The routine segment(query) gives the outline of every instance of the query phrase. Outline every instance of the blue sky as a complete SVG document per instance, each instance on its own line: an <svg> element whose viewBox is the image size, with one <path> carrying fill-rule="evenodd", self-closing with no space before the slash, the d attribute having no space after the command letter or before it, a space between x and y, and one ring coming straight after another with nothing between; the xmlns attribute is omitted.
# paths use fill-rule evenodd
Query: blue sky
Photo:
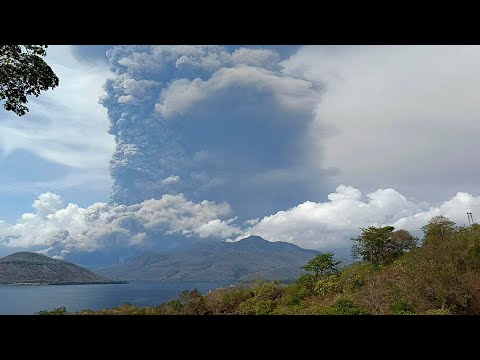
<svg viewBox="0 0 480 360"><path fill-rule="evenodd" d="M269 240L289 241L308 248L348 253L350 237L356 235L360 226L391 224L414 231L436 214L445 214L459 223L466 223L466 211L480 212L479 168L474 166L480 127L480 105L476 98L480 85L480 46L247 46L49 46L47 60L59 77L61 86L29 101L30 113L22 118L0 111L0 256L18 248L38 250L50 255L64 257L147 247L170 247L189 241L237 240L249 234L258 234Z"/></svg>

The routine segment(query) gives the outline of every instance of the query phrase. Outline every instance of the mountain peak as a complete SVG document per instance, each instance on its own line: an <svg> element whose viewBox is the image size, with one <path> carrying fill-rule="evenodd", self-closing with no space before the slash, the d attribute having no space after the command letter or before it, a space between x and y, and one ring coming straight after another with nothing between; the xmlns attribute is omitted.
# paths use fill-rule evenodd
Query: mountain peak
<svg viewBox="0 0 480 360"><path fill-rule="evenodd" d="M245 238L244 238L238 241L242 241L259 242L263 242L261 243L267 242L271 242L259 236L253 235L250 236Z"/></svg>
<svg viewBox="0 0 480 360"><path fill-rule="evenodd" d="M32 252L17 252L12 254L11 254L2 258L0 258L0 262L32 262L39 263L37 262L46 263L53 263L58 262L61 260L57 260L44 255Z"/></svg>
<svg viewBox="0 0 480 360"><path fill-rule="evenodd" d="M99 270L99 273L114 279L133 281L249 281L257 278L272 279L295 279L304 273L302 267L318 253L318 251L303 249L291 243L281 242L270 242L259 236L251 236L235 242L198 242L187 248L174 253L158 255L154 253L149 256L145 254L127 263L122 264Z"/></svg>

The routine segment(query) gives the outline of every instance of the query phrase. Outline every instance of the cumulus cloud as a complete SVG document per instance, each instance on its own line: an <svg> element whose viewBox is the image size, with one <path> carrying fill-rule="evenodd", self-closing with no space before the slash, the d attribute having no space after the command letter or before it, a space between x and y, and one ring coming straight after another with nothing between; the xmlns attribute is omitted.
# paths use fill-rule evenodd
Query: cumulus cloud
<svg viewBox="0 0 480 360"><path fill-rule="evenodd" d="M185 237L214 238L222 239L226 236L237 235L241 232L230 225L236 218L225 218L232 212L229 204L204 201L197 203L188 201L184 195L165 195L158 199L151 199L135 205L110 205L106 203L96 203L86 208L71 203L64 207L59 196L52 193L43 193L33 203L34 212L23 214L17 223L11 225L0 220L0 245L6 247L24 248L39 247L43 253L62 257L72 252L85 252L114 247L139 246L148 241L162 241L166 236L178 234Z"/></svg>
<svg viewBox="0 0 480 360"><path fill-rule="evenodd" d="M360 233L359 227L390 225L413 232L418 236L420 227L426 224L433 216L442 215L446 216L460 225L466 224L466 211L480 214L480 196L474 196L468 193L460 192L437 206L430 206L424 203L416 203L410 200L394 189L379 189L373 192L363 195L360 190L350 186L340 185L335 192L328 195L328 202L317 202L307 201L285 211L281 211L253 222L246 232L236 239L244 238L249 235L259 235L270 241L284 241L294 243L302 247L316 249L325 251L332 250L348 254L351 244L350 239Z"/></svg>
<svg viewBox="0 0 480 360"><path fill-rule="evenodd" d="M480 197L462 192L435 206L410 200L393 188L381 189L365 194L351 186L339 185L335 192L328 195L328 201L322 202L305 201L287 210L277 212L271 215L246 221L240 226L237 217L231 217L232 210L227 203L217 203L205 200L197 203L190 201L183 195L165 195L158 199L150 199L134 205L113 205L105 203L97 203L85 208L71 203L64 207L59 196L52 193L41 194L33 203L34 212L23 214L17 223L11 225L0 220L0 245L4 247L27 248L35 247L47 255L63 257L67 255L116 248L155 246L173 236L203 240L214 239L222 241L240 240L250 235L258 235L270 241L283 241L293 243L302 247L324 251L334 251L339 255L348 256L351 245L350 239L358 235L361 227L390 225L410 231L417 236L421 235L419 231L433 216L444 215L460 225L466 224L466 212L480 213Z"/></svg>
<svg viewBox="0 0 480 360"><path fill-rule="evenodd" d="M56 211L60 209L62 205L62 202L60 196L50 192L48 192L40 195L33 203L32 207L36 210L37 215L43 217Z"/></svg>
<svg viewBox="0 0 480 360"><path fill-rule="evenodd" d="M242 234L242 231L238 227L230 225L238 218L232 218L225 221L218 219L211 220L207 223L202 225L195 229L195 233L197 233L200 238L205 238L214 236L215 237L219 237L229 241L230 236Z"/></svg>

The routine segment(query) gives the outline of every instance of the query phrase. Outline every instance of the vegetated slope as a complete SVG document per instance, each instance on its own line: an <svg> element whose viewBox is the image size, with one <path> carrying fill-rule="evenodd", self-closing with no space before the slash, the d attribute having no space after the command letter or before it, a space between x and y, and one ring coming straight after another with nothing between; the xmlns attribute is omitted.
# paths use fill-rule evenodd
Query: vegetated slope
<svg viewBox="0 0 480 360"><path fill-rule="evenodd" d="M424 236L421 241L400 254L394 244L404 244L406 232L396 233L391 226L377 228L373 227L364 228L361 235L355 239L355 245L362 244L363 260L342 268L333 268L330 273L316 272L314 267L310 267L310 272L301 276L292 284L260 280L217 289L202 295L197 289L184 292L177 298L154 307L138 307L129 304L99 311L83 310L78 314L152 314L156 315L177 314L197 315L202 314L233 314L258 315L277 314L336 315L391 314L402 315L413 314L440 315L455 314L459 315L480 314L480 225L457 226L445 216L435 216L422 229ZM318 270L328 269L328 261L321 261L322 254L310 264L318 264ZM47 313L67 314L66 309L60 308ZM383 256L366 258L372 250ZM371 233L376 236L372 242ZM386 247L384 240L388 240Z"/></svg>
<svg viewBox="0 0 480 360"><path fill-rule="evenodd" d="M91 271L69 262L51 258L37 253L27 252L17 252L0 259L0 284L38 283L47 284L91 284L118 283L118 282L96 274Z"/></svg>

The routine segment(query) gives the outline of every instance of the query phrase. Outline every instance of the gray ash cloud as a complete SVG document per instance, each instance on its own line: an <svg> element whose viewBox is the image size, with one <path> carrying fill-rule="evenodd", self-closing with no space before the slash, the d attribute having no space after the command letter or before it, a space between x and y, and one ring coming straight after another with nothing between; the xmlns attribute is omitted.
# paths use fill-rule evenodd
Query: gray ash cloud
<svg viewBox="0 0 480 360"><path fill-rule="evenodd" d="M115 136L116 146L110 165L111 174L114 180L111 199L114 204L134 204L150 198L158 198L167 193L175 194L182 193L194 200L228 201L238 213L248 216L256 216L296 204L300 200L310 197L315 192L312 177L313 171L304 161L304 139L312 120L321 89L320 85L287 73L283 67L280 54L274 49L221 47L217 46L116 46L106 53L115 76L105 84L106 94L101 101L107 109L111 124L109 132ZM295 191L284 191L286 185Z"/></svg>

